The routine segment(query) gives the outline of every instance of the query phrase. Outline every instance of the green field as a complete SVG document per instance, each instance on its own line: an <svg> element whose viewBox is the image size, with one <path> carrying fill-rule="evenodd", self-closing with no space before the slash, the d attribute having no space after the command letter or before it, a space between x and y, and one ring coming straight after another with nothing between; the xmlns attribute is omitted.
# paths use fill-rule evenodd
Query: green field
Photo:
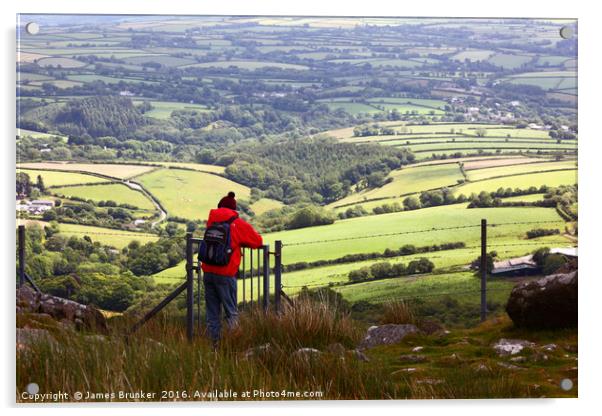
<svg viewBox="0 0 602 416"><path fill-rule="evenodd" d="M120 249L127 246L130 242L135 240L140 242L143 244L159 240L157 235L147 234L137 232L133 232L97 227L72 224L59 224L59 233L67 235L74 235L82 239L87 234L93 241L97 241L102 244L112 246Z"/></svg>
<svg viewBox="0 0 602 416"><path fill-rule="evenodd" d="M387 66L403 68L413 68L422 66L422 63L414 60L404 59L399 59L377 58L367 57L369 58L341 59L334 59L327 62L337 64L347 64L359 66L363 65L368 64L374 67L383 67Z"/></svg>
<svg viewBox="0 0 602 416"><path fill-rule="evenodd" d="M264 241L272 246L277 238L283 241L283 264L336 258L346 254L372 252L381 252L388 248L398 248L408 243L416 246L461 241L466 242L467 248L453 250L335 265L283 273L283 284L291 287L287 292L296 293L303 285L324 286L329 282L340 283L347 281L349 271L381 261L406 263L417 258L426 257L432 260L438 268L465 265L479 256L480 230L479 226L481 218L487 218L490 224L516 222L551 221L542 225L534 224L502 225L488 228L489 247L497 249L502 259L531 252L537 246L570 246L571 242L559 236L553 236L524 241L524 232L539 227L564 229L564 223L553 208L499 208L467 209L465 203L405 212L363 217L338 221L331 225L279 232L264 236ZM153 275L157 280L166 281L173 277L184 275L184 263ZM367 235L406 232L461 226L475 225L475 227L365 238ZM295 246L286 244L341 238L345 240Z"/></svg>
<svg viewBox="0 0 602 416"><path fill-rule="evenodd" d="M276 240L282 240L284 244L309 242L318 240L347 239L340 241L286 247L283 253L283 263L336 258L346 254L381 251L387 248L398 248L405 244L413 244L417 246L446 242L461 241L468 243L477 243L481 237L479 227L450 230L446 230L372 238L361 238L368 235L404 232L437 228L480 224L481 218L487 218L490 223L541 221L555 221L555 226L563 228L563 222L553 208L499 208L467 209L465 204L452 205L395 213L369 216L337 221L331 225L279 232L267 235L265 241L271 244ZM520 235L526 230L533 228L526 225L517 225L492 228L489 234L490 239L511 238Z"/></svg>
<svg viewBox="0 0 602 416"><path fill-rule="evenodd" d="M561 161L557 162L535 163L518 165L497 167L472 170L468 171L467 176L470 181L474 181L503 176L518 174L539 172L562 169L577 169L576 161Z"/></svg>
<svg viewBox="0 0 602 416"><path fill-rule="evenodd" d="M538 66L543 66L547 65L552 66L561 66L566 62L570 60L571 58L567 56L539 56L536 62Z"/></svg>
<svg viewBox="0 0 602 416"><path fill-rule="evenodd" d="M362 103L356 102L344 102L332 100L319 101L328 106L332 110L342 109L348 113L353 115L363 113L377 113L382 111L370 105Z"/></svg>
<svg viewBox="0 0 602 416"><path fill-rule="evenodd" d="M518 68L532 60L531 56L520 55L506 54L496 54L492 56L487 60L494 65L502 67L508 69L513 69Z"/></svg>
<svg viewBox="0 0 602 416"><path fill-rule="evenodd" d="M180 110L192 110L204 112L209 110L206 106L198 104L193 104L176 102L160 101L149 101L153 108L145 113L145 116L160 119L168 119L173 111ZM134 102L138 104L142 102L141 100L135 100Z"/></svg>
<svg viewBox="0 0 602 416"><path fill-rule="evenodd" d="M47 169L51 170L55 169L63 171L80 171L100 174L116 178L125 179L153 170L152 166L120 164L106 164L84 163L41 162L27 163L19 164L18 167L33 169ZM58 185L66 185L72 183L89 183L88 182L71 182ZM83 175L87 178L91 177L97 179L102 179L93 176ZM55 172L60 174L63 172ZM66 174L71 175L71 173Z"/></svg>
<svg viewBox="0 0 602 416"><path fill-rule="evenodd" d="M362 201L368 199L391 197L447 186L457 185L459 180L464 179L458 164L441 165L403 168L392 172L388 175L393 181L379 188L362 191L348 196L331 204L333 207ZM389 202L388 200L381 203Z"/></svg>
<svg viewBox="0 0 602 416"><path fill-rule="evenodd" d="M388 104L412 104L420 106L430 107L442 109L448 104L442 100L431 99L411 98L402 97L398 98L386 97L375 97L366 100L371 103L381 104L379 103Z"/></svg>
<svg viewBox="0 0 602 416"><path fill-rule="evenodd" d="M437 274L414 278L403 277L336 287L334 289L350 302L365 301L379 303L390 300L421 298L431 298L435 299L439 296L444 297L446 293L450 293L453 299L464 304L474 305L476 311L480 302L480 281L472 272ZM488 293L488 301L504 304L507 300L509 294L514 286L514 282L505 280L495 280L488 283L488 289L492 292Z"/></svg>
<svg viewBox="0 0 602 416"><path fill-rule="evenodd" d="M339 264L284 273L281 278L287 294L295 294L304 286L310 287L328 286L329 284L340 285L349 282L348 275L350 271L355 270L385 261L392 264L403 263L407 265L411 261L426 257L434 263L436 270L453 268L455 270L469 264L478 257L480 248L476 247L427 253L405 256L391 257L352 263ZM525 255L532 252L540 245L536 244L541 242L541 247L547 246L552 247L567 247L571 245L570 241L558 236L554 236L533 240L498 240L498 244L517 244L512 246L502 247L498 250L500 258L508 258ZM340 290L356 293L356 289L364 287L363 283L361 286L354 285L339 287ZM409 281L416 280L413 278L393 279L396 284L405 284ZM428 279L428 276L416 278L419 279ZM376 281L371 283L379 285Z"/></svg>
<svg viewBox="0 0 602 416"><path fill-rule="evenodd" d="M51 57L47 58L38 59L37 64L43 67L49 67L51 66L71 69L72 68L79 68L87 65L86 63L74 59L61 57Z"/></svg>
<svg viewBox="0 0 602 416"><path fill-rule="evenodd" d="M191 219L206 219L210 209L216 208L218 201L230 191L234 191L240 200L247 200L250 196L250 189L220 176L203 172L174 169L160 169L136 178L140 183L161 202L170 215Z"/></svg>
<svg viewBox="0 0 602 416"><path fill-rule="evenodd" d="M464 151L468 150L475 151L479 149L485 150L489 149L538 150L566 150L577 151L577 144L558 144L554 142L546 143L503 142L487 142L485 138L476 143L464 142L465 143L457 142L458 143L451 142L422 144L398 145L410 149L414 152L437 152L441 150L451 150ZM397 145L390 142L384 142L388 145Z"/></svg>
<svg viewBox="0 0 602 416"><path fill-rule="evenodd" d="M466 61L464 60L475 61L482 61L487 60L490 56L494 54L494 52L489 50L467 50L458 53L452 56L452 59L460 61Z"/></svg>
<svg viewBox="0 0 602 416"><path fill-rule="evenodd" d="M44 81L53 80L53 78L47 75L38 74L34 73L20 72L17 75L17 81L19 82L40 81Z"/></svg>
<svg viewBox="0 0 602 416"><path fill-rule="evenodd" d="M531 194L529 195L522 195L511 197L502 198L503 203L504 202L514 202L518 201L523 202L531 202L540 201L544 199L544 194Z"/></svg>
<svg viewBox="0 0 602 416"><path fill-rule="evenodd" d="M256 215L260 215L268 211L281 208L284 204L279 201L267 198L262 198L251 204L251 208Z"/></svg>
<svg viewBox="0 0 602 416"><path fill-rule="evenodd" d="M256 61L252 61L233 60L229 61L219 61L199 63L186 65L184 68L227 68L232 66L243 69L252 70L270 67L276 67L281 69L304 70L308 70L309 67L302 65L291 64L276 62Z"/></svg>
<svg viewBox="0 0 602 416"><path fill-rule="evenodd" d="M203 172L213 173L220 174L224 173L225 169L223 166L203 164L196 163L182 162L148 162L149 164L156 165L160 165L166 167L183 168L195 170Z"/></svg>
<svg viewBox="0 0 602 416"><path fill-rule="evenodd" d="M522 150L512 149L491 149L487 151L496 155L506 157L524 155L528 156L532 155L549 154L560 153L562 152L567 155L575 155L575 150L557 150L553 149L545 150L533 150L526 149ZM439 157L445 155L449 156L454 155L459 152L466 156L482 157L477 149L464 149L462 150L452 150L440 151L440 150L417 153L415 155L415 160L420 162L429 158L434 154L438 155Z"/></svg>
<svg viewBox="0 0 602 416"><path fill-rule="evenodd" d="M83 186L76 186L53 188L53 193L67 197L73 197L82 198L87 200L100 201L112 200L118 204L129 204L145 210L154 210L154 206L150 200L140 192L134 190L125 185L117 183L112 183L105 185Z"/></svg>
<svg viewBox="0 0 602 416"><path fill-rule="evenodd" d="M577 183L577 169L573 170L537 173L522 175L510 176L476 182L468 183L459 187L455 188L454 193L458 194L462 193L468 196L472 193L478 193L482 191L492 192L502 188L516 188L525 189L533 186L538 187L545 185L553 187L563 185L573 185Z"/></svg>
<svg viewBox="0 0 602 416"><path fill-rule="evenodd" d="M17 134L21 137L25 137L38 138L47 139L56 137L60 138L64 141L66 141L67 137L59 134L55 134L40 132L19 128L17 130Z"/></svg>
<svg viewBox="0 0 602 416"><path fill-rule="evenodd" d="M488 134L493 135L497 128L509 128L506 126L494 124L490 125L463 123L436 123L421 125L413 125L406 122L398 121L386 121L378 123L381 126L385 126L394 128L398 134L404 138L419 137L422 135L432 135L449 136L458 135L458 140L461 136L457 133L468 134L476 134L476 129L486 129ZM363 137L354 137L353 133L354 127L331 130L323 133L345 141L358 140L366 139ZM391 138L391 136L376 136L383 139Z"/></svg>
<svg viewBox="0 0 602 416"><path fill-rule="evenodd" d="M46 187L55 186L60 186L76 184L101 183L107 182L107 180L99 177L77 173L73 173L25 169L17 168L17 172L20 172L28 174L32 182L35 182L38 176L41 176Z"/></svg>
<svg viewBox="0 0 602 416"><path fill-rule="evenodd" d="M82 74L80 75L70 75L67 77L69 80L83 82L87 83L88 82L101 81L107 84L116 84L120 82L149 83L156 83L152 81L147 81L142 79L132 78L121 78L91 74Z"/></svg>
<svg viewBox="0 0 602 416"><path fill-rule="evenodd" d="M194 63L195 61L191 59L162 55L160 56L152 55L148 55L142 56L135 56L122 59L127 63L136 65L152 62L153 63L158 63L164 66L171 67L177 67Z"/></svg>
<svg viewBox="0 0 602 416"><path fill-rule="evenodd" d="M419 105L403 104L383 103L385 104L377 103L372 103L379 108L382 108L386 111L391 111L396 110L402 114L422 114L426 115L431 114L438 114L436 115L444 114L443 110L421 106Z"/></svg>
<svg viewBox="0 0 602 416"><path fill-rule="evenodd" d="M539 130L524 128L525 129L511 128L493 128L489 129L485 128L486 129L486 133L483 139L487 139L489 137L532 138L538 138L552 140L547 130ZM476 129L472 129L468 130L464 130L463 133L464 134L472 136L477 136L478 130Z"/></svg>
<svg viewBox="0 0 602 416"><path fill-rule="evenodd" d="M544 72L537 72L523 73L506 78L505 80L515 84L525 84L538 86L546 90L550 90L570 88L577 88L577 75L575 71L546 71Z"/></svg>

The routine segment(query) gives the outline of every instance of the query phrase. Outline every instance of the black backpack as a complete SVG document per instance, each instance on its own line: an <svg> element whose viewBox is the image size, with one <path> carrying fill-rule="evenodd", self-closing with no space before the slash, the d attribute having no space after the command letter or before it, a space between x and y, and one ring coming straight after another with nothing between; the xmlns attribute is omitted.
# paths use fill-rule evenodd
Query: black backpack
<svg viewBox="0 0 602 416"><path fill-rule="evenodd" d="M231 223L238 218L238 213L228 220L223 222L214 222L205 230L204 237L200 244L198 256L199 260L207 264L219 266L224 266L228 264L232 253L231 238Z"/></svg>

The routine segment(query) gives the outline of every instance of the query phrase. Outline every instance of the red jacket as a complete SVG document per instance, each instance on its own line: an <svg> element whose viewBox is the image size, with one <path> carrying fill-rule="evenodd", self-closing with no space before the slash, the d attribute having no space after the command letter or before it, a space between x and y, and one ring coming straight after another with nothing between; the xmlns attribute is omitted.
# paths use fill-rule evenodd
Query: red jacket
<svg viewBox="0 0 602 416"><path fill-rule="evenodd" d="M232 253L228 265L224 266L218 266L202 263L202 271L230 277L236 277L241 259L241 252L240 247L246 247L256 249L262 246L263 242L262 238L249 223L240 218L238 218L231 223L231 237ZM221 222L226 221L233 217L237 212L228 208L219 208L210 210L207 226L208 227L214 222Z"/></svg>

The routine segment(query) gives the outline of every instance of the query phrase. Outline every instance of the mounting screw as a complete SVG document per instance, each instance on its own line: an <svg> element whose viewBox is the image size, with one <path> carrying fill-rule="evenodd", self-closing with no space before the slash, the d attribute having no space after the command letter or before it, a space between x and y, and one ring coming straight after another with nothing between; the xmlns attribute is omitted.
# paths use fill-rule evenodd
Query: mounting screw
<svg viewBox="0 0 602 416"><path fill-rule="evenodd" d="M31 35L35 35L39 33L40 28L38 24L34 22L29 22L31 23L27 23L25 27L26 32Z"/></svg>
<svg viewBox="0 0 602 416"><path fill-rule="evenodd" d="M560 36L564 39L571 39L574 35L574 31L572 27L567 26L563 26L560 30Z"/></svg>

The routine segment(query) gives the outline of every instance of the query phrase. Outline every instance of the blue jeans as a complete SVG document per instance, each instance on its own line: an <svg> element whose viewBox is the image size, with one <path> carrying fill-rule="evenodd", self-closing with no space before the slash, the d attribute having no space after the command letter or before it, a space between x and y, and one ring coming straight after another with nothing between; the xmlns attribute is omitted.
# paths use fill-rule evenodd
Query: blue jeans
<svg viewBox="0 0 602 416"><path fill-rule="evenodd" d="M227 324L229 328L236 327L238 323L237 296L237 278L224 276L211 273L204 273L203 277L205 293L206 313L207 325L211 339L215 342L219 341L221 330L221 312L223 307Z"/></svg>

